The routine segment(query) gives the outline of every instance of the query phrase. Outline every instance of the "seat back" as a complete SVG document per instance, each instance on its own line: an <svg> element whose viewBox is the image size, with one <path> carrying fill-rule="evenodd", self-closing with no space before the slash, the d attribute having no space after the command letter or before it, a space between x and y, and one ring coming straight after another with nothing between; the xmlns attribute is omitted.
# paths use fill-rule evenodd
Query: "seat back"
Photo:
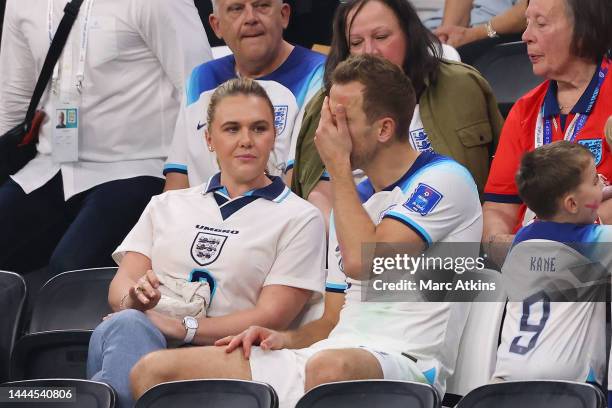
<svg viewBox="0 0 612 408"><path fill-rule="evenodd" d="M599 389L589 384L560 381L517 381L485 385L474 390L461 400L457 408L588 408L605 408L605 397Z"/></svg>
<svg viewBox="0 0 612 408"><path fill-rule="evenodd" d="M26 296L26 285L24 279L19 275L12 272L0 271L0 372L0 383L9 379L9 363L10 357L16 338L22 310Z"/></svg>
<svg viewBox="0 0 612 408"><path fill-rule="evenodd" d="M273 388L267 384L252 381L232 380L188 380L162 383L146 391L136 403L135 408L193 408L205 406L211 408L278 408L278 398Z"/></svg>
<svg viewBox="0 0 612 408"><path fill-rule="evenodd" d="M101 322L103 317L112 311L108 303L108 288L117 270L116 267L77 270L61 273L48 281L41 289L35 302L28 332L33 333L54 330L80 329L85 330L93 329Z"/></svg>
<svg viewBox="0 0 612 408"><path fill-rule="evenodd" d="M532 69L532 65L528 57L526 43L521 41L509 43L501 44L496 46L490 51L476 60L474 65L482 74L491 86L498 102L501 111L504 117L507 117L508 113L515 102L530 90L540 84L543 80L535 75Z"/></svg>
<svg viewBox="0 0 612 408"><path fill-rule="evenodd" d="M57 378L86 379L86 368L88 347L92 332L91 330L61 330L28 334L21 338L15 345L11 358L10 379L14 381L34 379Z"/></svg>
<svg viewBox="0 0 612 408"><path fill-rule="evenodd" d="M454 374L448 378L446 390L447 394L453 394L459 396L464 396L470 391L489 382L494 371L496 362L496 357L502 318L505 307L505 294L504 290L497 290L493 297L488 297L486 302L482 301L477 301L471 304L466 325L462 334ZM501 274L493 270L485 269L473 275L483 281L495 283L498 289L502 288Z"/></svg>
<svg viewBox="0 0 612 408"><path fill-rule="evenodd" d="M51 395L45 391L45 401L36 401L34 398L26 403L22 402L11 403L4 401L2 407L11 408L19 408L25 406L32 408L104 408L114 408L116 403L117 397L115 390L107 384L87 380L63 379L45 379L43 380L30 380L13 382L0 384L0 388L9 388L14 391L27 388L33 388L38 390L49 389ZM59 397L51 402L50 397L55 396Z"/></svg>
<svg viewBox="0 0 612 408"><path fill-rule="evenodd" d="M295 408L365 408L374 407L397 408L439 408L439 396L433 387L427 384L412 382L381 380L367 380L365 381L352 381L338 382L321 385L312 389L301 398Z"/></svg>
<svg viewBox="0 0 612 408"><path fill-rule="evenodd" d="M15 344L11 360L10 379L15 380L50 378L86 378L86 365L89 340L93 330L111 310L108 304L108 287L118 268L93 268L62 273L49 280L40 291L34 306L28 333Z"/></svg>

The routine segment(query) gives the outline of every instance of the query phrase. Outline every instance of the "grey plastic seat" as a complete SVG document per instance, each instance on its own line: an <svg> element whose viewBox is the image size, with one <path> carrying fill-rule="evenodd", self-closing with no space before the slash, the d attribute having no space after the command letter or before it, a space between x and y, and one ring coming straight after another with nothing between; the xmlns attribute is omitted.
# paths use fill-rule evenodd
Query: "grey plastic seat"
<svg viewBox="0 0 612 408"><path fill-rule="evenodd" d="M456 408L587 408L605 408L605 397L599 389L591 384L561 381L513 381L486 385L469 392L459 403Z"/></svg>
<svg viewBox="0 0 612 408"><path fill-rule="evenodd" d="M111 310L108 304L108 287L118 268L95 268L65 272L50 279L41 289L34 305L31 321L26 335L16 342L11 360L10 379L17 380L48 378L86 378L86 363L89 340L94 329Z"/></svg>
<svg viewBox="0 0 612 408"><path fill-rule="evenodd" d="M297 404L295 408L429 408L436 408L440 406L439 396L434 388L427 384L403 381L377 380L365 380L363 381L348 381L325 384L314 388L304 395Z"/></svg>
<svg viewBox="0 0 612 408"><path fill-rule="evenodd" d="M503 116L506 117L514 103L521 97L536 86L543 82L542 78L536 76L533 72L531 63L528 57L526 43L521 41L517 42L507 43L497 45L490 51L476 60L474 65L488 81L492 88L498 102L498 105Z"/></svg>
<svg viewBox="0 0 612 408"><path fill-rule="evenodd" d="M278 408L278 399L276 393L272 387L267 384L258 382L237 380L193 380L169 382L160 384L146 391L136 403L135 408L199 408L203 407L212 408Z"/></svg>
<svg viewBox="0 0 612 408"><path fill-rule="evenodd" d="M9 379L9 363L10 357L18 332L20 319L26 296L26 285L24 279L16 273L4 271L0 271L0 309L2 312L0 314L0 383Z"/></svg>

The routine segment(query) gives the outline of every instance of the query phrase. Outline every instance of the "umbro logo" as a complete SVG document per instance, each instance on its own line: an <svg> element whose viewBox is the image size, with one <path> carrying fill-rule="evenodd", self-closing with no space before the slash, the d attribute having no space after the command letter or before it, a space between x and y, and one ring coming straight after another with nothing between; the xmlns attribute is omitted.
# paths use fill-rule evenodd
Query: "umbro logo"
<svg viewBox="0 0 612 408"><path fill-rule="evenodd" d="M207 123L201 124L199 121L197 125L197 130L199 130L203 128L206 124Z"/></svg>

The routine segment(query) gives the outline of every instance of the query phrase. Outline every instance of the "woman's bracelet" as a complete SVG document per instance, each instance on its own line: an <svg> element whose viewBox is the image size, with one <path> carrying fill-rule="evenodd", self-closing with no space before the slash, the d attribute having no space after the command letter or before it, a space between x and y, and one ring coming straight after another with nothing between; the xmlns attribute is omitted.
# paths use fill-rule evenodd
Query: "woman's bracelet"
<svg viewBox="0 0 612 408"><path fill-rule="evenodd" d="M119 305L119 310L124 310L126 309L125 304L125 302L129 295L129 293L128 291L122 298Z"/></svg>

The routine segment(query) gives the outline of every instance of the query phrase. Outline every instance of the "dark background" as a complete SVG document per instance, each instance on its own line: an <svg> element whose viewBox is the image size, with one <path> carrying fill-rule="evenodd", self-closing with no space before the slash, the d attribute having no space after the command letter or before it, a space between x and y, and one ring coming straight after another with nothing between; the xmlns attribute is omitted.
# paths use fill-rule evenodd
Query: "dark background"
<svg viewBox="0 0 612 408"><path fill-rule="evenodd" d="M330 45L331 37L331 23L335 9L338 4L338 0L287 0L286 2L290 4L292 9L290 24L285 34L285 38L290 42L294 44L299 44L308 48L314 43ZM211 46L223 45L223 42L218 39L212 31L208 23L208 16L212 10L212 5L210 0L194 0L207 33L208 38ZM0 0L0 34L2 31L2 27L6 0Z"/></svg>
<svg viewBox="0 0 612 408"><path fill-rule="evenodd" d="M2 32L3 23L4 17L4 9L5 11L6 0L0 0L0 35Z"/></svg>

